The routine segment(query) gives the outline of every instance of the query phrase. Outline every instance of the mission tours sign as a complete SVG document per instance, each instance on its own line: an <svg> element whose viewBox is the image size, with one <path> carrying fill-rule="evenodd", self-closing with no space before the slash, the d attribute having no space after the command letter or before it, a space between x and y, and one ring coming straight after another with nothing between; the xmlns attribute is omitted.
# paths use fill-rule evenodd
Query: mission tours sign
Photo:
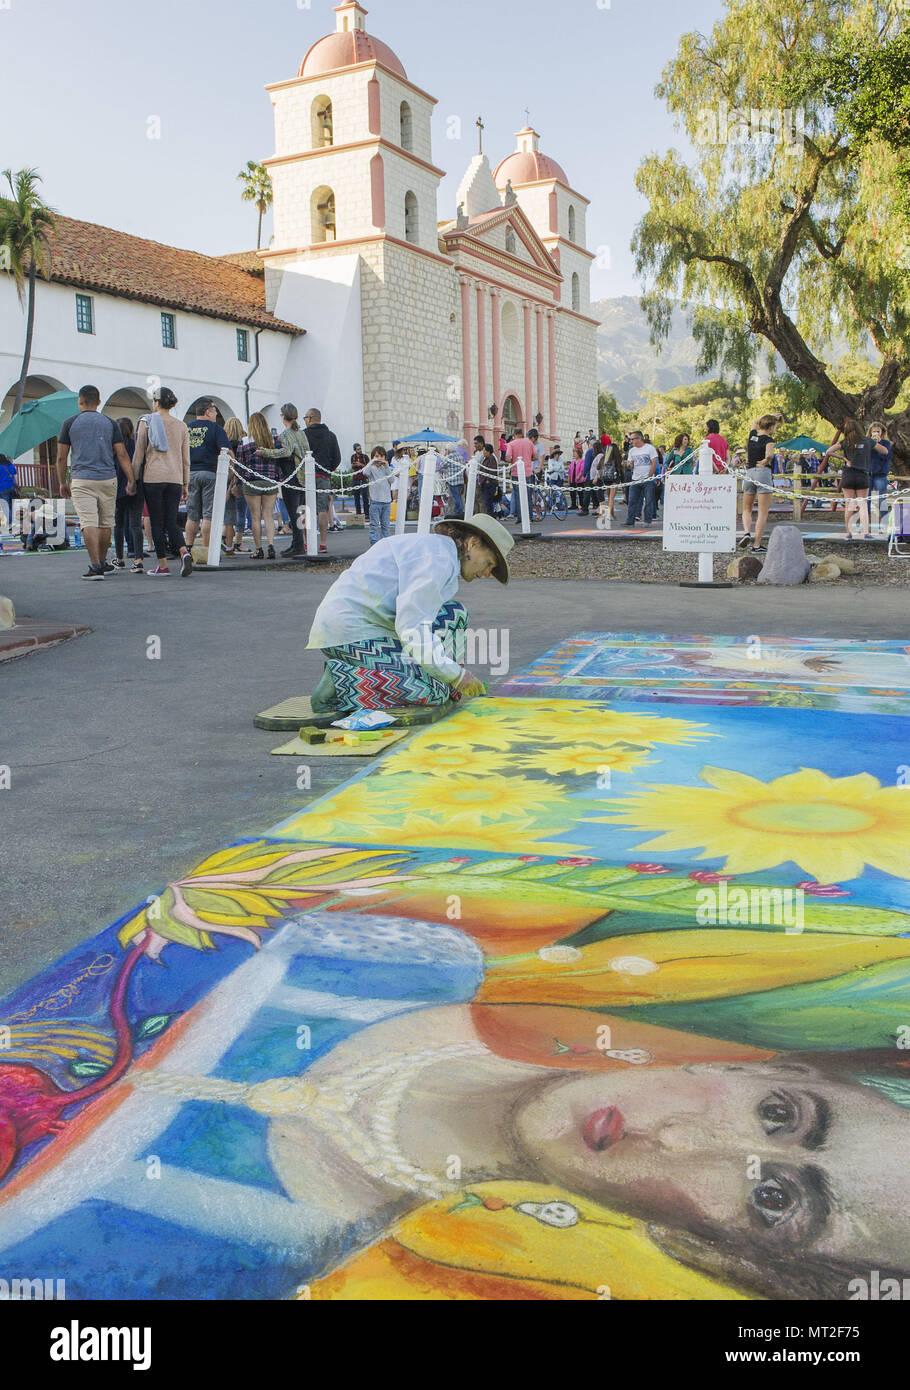
<svg viewBox="0 0 910 1390"><path fill-rule="evenodd" d="M674 552L729 552L735 550L736 534L736 480L734 476L708 474L678 475L672 474L665 479L663 541L663 550Z"/></svg>

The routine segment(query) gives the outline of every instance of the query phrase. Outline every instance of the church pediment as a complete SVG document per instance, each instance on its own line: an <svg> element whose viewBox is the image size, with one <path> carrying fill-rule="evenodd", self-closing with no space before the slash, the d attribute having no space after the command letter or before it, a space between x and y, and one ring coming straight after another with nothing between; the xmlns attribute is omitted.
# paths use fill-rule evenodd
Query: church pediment
<svg viewBox="0 0 910 1390"><path fill-rule="evenodd" d="M483 251L486 255L495 252L498 258L532 267L555 279L561 278L558 266L540 239L520 206L516 203L469 218L463 217L443 228L441 233L447 252L457 260L470 255L472 250Z"/></svg>

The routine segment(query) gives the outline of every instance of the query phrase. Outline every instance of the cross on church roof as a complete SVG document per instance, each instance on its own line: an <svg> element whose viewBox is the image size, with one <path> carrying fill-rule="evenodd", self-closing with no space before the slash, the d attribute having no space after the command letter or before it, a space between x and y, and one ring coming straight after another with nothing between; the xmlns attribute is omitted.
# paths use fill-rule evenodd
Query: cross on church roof
<svg viewBox="0 0 910 1390"><path fill-rule="evenodd" d="M525 107L524 112L526 120L526 126L530 126L530 113L529 108Z"/></svg>
<svg viewBox="0 0 910 1390"><path fill-rule="evenodd" d="M478 154L482 155L483 152L482 147L482 135L485 128L481 115L477 117L476 124L478 131Z"/></svg>

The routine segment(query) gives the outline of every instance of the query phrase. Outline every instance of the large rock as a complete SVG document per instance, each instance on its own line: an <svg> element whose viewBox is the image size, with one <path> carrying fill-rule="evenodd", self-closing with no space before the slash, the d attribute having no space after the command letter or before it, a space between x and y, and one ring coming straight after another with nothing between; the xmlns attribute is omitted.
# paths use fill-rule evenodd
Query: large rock
<svg viewBox="0 0 910 1390"><path fill-rule="evenodd" d="M801 532L797 526L784 524L775 526L768 543L767 556L757 581L760 584L793 585L804 583L809 575L810 563L805 553Z"/></svg>
<svg viewBox="0 0 910 1390"><path fill-rule="evenodd" d="M749 553L734 558L727 567L726 574L727 579L741 582L755 580L762 571L762 562L753 554Z"/></svg>
<svg viewBox="0 0 910 1390"><path fill-rule="evenodd" d="M12 629L15 625L15 615L14 606L12 600L8 598L0 596L0 630Z"/></svg>
<svg viewBox="0 0 910 1390"><path fill-rule="evenodd" d="M839 564L835 563L831 560L823 560L812 567L809 577L809 582L823 582L835 580L840 577L841 571Z"/></svg>

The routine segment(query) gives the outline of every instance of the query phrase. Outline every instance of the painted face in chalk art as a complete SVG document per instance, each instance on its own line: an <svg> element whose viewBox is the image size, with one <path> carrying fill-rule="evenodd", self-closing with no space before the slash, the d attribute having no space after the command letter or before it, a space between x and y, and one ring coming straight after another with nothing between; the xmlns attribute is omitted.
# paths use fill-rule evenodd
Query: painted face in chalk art
<svg viewBox="0 0 910 1390"><path fill-rule="evenodd" d="M522 1149L547 1176L574 1191L641 1217L748 1244L770 1253L806 1251L836 1260L878 1259L902 1267L908 1249L910 1178L906 1163L910 1113L865 1086L827 1076L796 1061L733 1064L712 1063L612 1073L608 1078L578 1077L550 1082L515 1112L514 1129ZM871 1127L877 1135L874 1149L867 1143Z"/></svg>

